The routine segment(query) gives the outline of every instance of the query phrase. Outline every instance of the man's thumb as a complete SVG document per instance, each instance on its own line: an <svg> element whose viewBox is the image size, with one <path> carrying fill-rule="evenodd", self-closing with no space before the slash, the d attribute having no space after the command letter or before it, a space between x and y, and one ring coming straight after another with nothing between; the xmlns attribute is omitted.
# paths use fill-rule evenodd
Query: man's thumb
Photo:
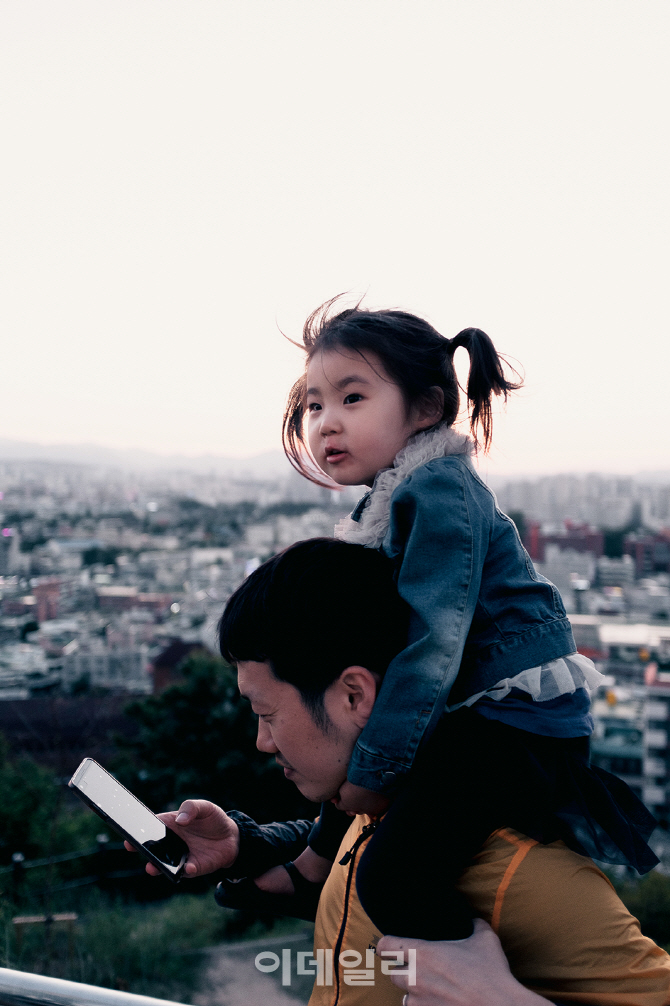
<svg viewBox="0 0 670 1006"><path fill-rule="evenodd" d="M174 820L176 824L183 826L189 823L197 816L198 810L196 802L191 800L186 800L181 805Z"/></svg>

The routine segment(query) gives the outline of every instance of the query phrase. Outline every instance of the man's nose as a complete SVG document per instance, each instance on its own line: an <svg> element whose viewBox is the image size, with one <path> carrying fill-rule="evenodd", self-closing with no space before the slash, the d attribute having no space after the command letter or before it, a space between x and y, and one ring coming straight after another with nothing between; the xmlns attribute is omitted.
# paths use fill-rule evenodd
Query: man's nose
<svg viewBox="0 0 670 1006"><path fill-rule="evenodd" d="M267 724L259 719L258 724L258 729L256 745L259 750L266 753L275 754L279 751L273 740L272 734Z"/></svg>

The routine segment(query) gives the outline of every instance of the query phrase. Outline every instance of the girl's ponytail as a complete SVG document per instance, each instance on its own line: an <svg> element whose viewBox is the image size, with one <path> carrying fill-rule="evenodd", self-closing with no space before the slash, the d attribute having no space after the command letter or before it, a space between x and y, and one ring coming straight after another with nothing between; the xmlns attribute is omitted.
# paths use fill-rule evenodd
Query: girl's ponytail
<svg viewBox="0 0 670 1006"><path fill-rule="evenodd" d="M481 427L484 450L489 448L492 434L492 397L502 395L506 401L508 393L521 387L522 382L514 383L505 378L502 358L497 352L489 336L475 327L462 330L454 339L448 340L447 351L451 362L456 348L463 347L468 352L470 359L470 367L466 393L470 409L470 425L476 440L476 426Z"/></svg>

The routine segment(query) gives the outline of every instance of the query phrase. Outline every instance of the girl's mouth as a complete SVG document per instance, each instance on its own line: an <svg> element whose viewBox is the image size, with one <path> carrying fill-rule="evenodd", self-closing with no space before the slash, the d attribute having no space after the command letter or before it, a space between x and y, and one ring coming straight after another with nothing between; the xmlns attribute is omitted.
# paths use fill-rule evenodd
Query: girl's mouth
<svg viewBox="0 0 670 1006"><path fill-rule="evenodd" d="M339 462L346 456L347 452L345 451L339 450L332 448L327 448L325 459L327 463L333 464Z"/></svg>

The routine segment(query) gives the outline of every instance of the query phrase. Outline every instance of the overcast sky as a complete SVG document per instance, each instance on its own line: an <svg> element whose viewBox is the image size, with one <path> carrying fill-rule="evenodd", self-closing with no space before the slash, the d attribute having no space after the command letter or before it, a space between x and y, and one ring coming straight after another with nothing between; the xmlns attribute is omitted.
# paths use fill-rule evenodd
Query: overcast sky
<svg viewBox="0 0 670 1006"><path fill-rule="evenodd" d="M341 290L364 295L372 306L398 306L425 315L448 337L470 324L481 327L524 368L527 384L496 425L490 472L670 469L669 186L670 4L662 0L165 0L0 0L0 315L2 326L0 437L48 443L90 442L170 453L247 455L277 447L283 399L301 367L301 354L282 339L277 326L296 337L307 312Z"/></svg>

